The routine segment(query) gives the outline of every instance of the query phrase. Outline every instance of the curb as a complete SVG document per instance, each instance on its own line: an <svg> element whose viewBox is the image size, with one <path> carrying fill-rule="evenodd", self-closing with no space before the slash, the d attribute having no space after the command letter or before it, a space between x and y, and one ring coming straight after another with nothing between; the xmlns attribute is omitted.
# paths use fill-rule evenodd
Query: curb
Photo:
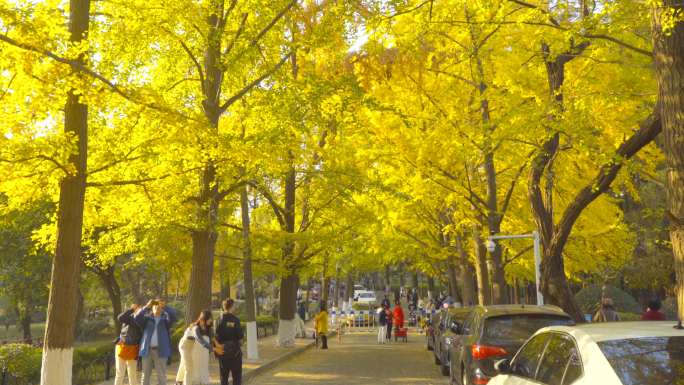
<svg viewBox="0 0 684 385"><path fill-rule="evenodd" d="M308 344L302 347L296 348L289 352L271 361L267 362L260 366L243 374L242 379L245 384L249 384L254 378L267 371L307 351L315 346L315 341L313 341ZM328 335L329 339L332 336L336 336L337 332L333 332Z"/></svg>

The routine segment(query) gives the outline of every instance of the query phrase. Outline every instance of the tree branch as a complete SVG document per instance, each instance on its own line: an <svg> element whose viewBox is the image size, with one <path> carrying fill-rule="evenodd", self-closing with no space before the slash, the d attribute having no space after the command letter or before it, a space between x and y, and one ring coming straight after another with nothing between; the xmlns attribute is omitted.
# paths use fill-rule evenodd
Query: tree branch
<svg viewBox="0 0 684 385"><path fill-rule="evenodd" d="M183 39L165 27L159 27L170 35L180 43L183 49L192 61L194 64L198 72L200 78L201 86L203 94L205 93L205 79L203 69L199 61L198 60L189 48Z"/></svg>
<svg viewBox="0 0 684 385"><path fill-rule="evenodd" d="M527 166L527 163L524 163L518 170L512 181L510 186L505 195L501 210L501 218L503 218L508 208L516 185L524 170Z"/></svg>
<svg viewBox="0 0 684 385"><path fill-rule="evenodd" d="M558 248L563 246L567 240L577 219L585 208L608 189L617 176L625 162L631 158L644 147L650 143L659 135L662 130L661 118L659 112L660 108L658 104L653 113L641 123L640 127L633 135L620 145L612 159L600 167L598 174L593 178L591 182L578 192L573 200L564 212L562 217L558 224L556 234L552 240L552 246Z"/></svg>
<svg viewBox="0 0 684 385"><path fill-rule="evenodd" d="M277 65L258 78L253 81L246 86L238 92L229 98L220 108L221 113L225 112L232 104L239 100L252 89L261 83L262 81L271 76L281 68L290 57L292 54L290 53L281 59Z"/></svg>
<svg viewBox="0 0 684 385"><path fill-rule="evenodd" d="M238 55L234 60L235 61L239 60L247 51L248 49L252 48L257 45L261 38L269 32L275 25L278 21L284 17L287 13L297 2L297 0L292 0L287 4L285 8L280 11L256 36L252 39L247 47L241 52Z"/></svg>
<svg viewBox="0 0 684 385"><path fill-rule="evenodd" d="M286 224L284 216L284 209L280 206L271 193L268 189L264 187L259 185L255 181L251 181L247 183L252 187L256 189L269 203L273 210L280 225L284 228Z"/></svg>

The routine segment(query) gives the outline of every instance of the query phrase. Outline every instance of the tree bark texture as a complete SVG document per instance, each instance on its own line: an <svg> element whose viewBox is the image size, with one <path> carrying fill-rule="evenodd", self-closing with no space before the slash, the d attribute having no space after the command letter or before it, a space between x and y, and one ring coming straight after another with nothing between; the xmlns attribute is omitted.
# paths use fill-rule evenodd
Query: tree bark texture
<svg viewBox="0 0 684 385"><path fill-rule="evenodd" d="M471 306L475 304L476 291L475 286L475 272L472 264L468 258L468 254L464 245L462 235L458 234L455 238L455 243L458 254L458 264L460 267L458 271L458 280L460 283L461 297L463 306Z"/></svg>
<svg viewBox="0 0 684 385"><path fill-rule="evenodd" d="M191 232L193 246L192 267L190 277L185 319L188 324L196 318L201 310L211 308L211 302L214 258L217 235L216 226L220 201L219 192L219 184L216 164L210 159L205 163L199 179L199 195L196 200L197 206L196 212L197 228ZM224 67L221 61L221 39L224 28L224 7L222 2L216 2L214 11L206 19L208 32L204 54L203 69L204 77L202 87L203 94L202 107L208 125L208 129L212 134L217 134L221 112L221 95Z"/></svg>
<svg viewBox="0 0 684 385"><path fill-rule="evenodd" d="M483 306L491 304L491 297L489 273L486 261L486 256L487 252L486 247L482 238L481 227L479 224L473 224L472 229L473 244L475 256L475 268L477 280L477 288L478 304Z"/></svg>
<svg viewBox="0 0 684 385"><path fill-rule="evenodd" d="M674 266L677 283L676 287L679 319L684 321L684 21L678 21L672 30L663 31L663 19L667 11L673 11L680 15L684 12L684 4L679 0L662 0L653 12L653 28L654 50L656 69L656 77L658 82L660 106L665 146L665 153L667 161L667 212L670 228L670 239L672 244L674 256Z"/></svg>
<svg viewBox="0 0 684 385"><path fill-rule="evenodd" d="M116 278L114 265L111 265L103 269L97 269L96 274L105 288L112 305L113 318L117 336L122 328L118 320L118 316L122 311L121 289Z"/></svg>
<svg viewBox="0 0 684 385"><path fill-rule="evenodd" d="M249 206L249 199L246 185L241 192L241 218L242 222L243 252L243 268L246 311L247 322L256 321L255 296L252 267L251 228Z"/></svg>
<svg viewBox="0 0 684 385"><path fill-rule="evenodd" d="M69 164L73 167L74 173L66 175L61 179L57 219L57 243L53 262L43 352L41 375L41 385L70 385L72 381L72 370L74 331L81 260L81 244L84 204L87 174L88 116L88 107L80 101L79 92L73 89L68 92L64 113L65 117L64 129L66 134L73 136L77 142L74 153L69 156ZM89 30L90 0L70 0L69 21L70 42L77 44L86 39ZM85 54L81 54L76 60L85 66L86 60Z"/></svg>

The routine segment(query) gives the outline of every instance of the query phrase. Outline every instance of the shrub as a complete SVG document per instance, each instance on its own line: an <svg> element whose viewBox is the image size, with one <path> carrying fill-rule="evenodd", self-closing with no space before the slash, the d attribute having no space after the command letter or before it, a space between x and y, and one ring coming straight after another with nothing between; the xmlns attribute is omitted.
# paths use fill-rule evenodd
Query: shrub
<svg viewBox="0 0 684 385"><path fill-rule="evenodd" d="M90 365L96 362L104 362L114 352L115 346L113 342L104 342L86 346L75 347L74 350L73 364L75 369Z"/></svg>
<svg viewBox="0 0 684 385"><path fill-rule="evenodd" d="M279 324L279 320L276 318L272 316L268 315L264 315L262 316L258 316L256 320L257 326L258 327L271 328L275 330Z"/></svg>
<svg viewBox="0 0 684 385"><path fill-rule="evenodd" d="M621 321L637 321L641 320L641 314L636 313L624 312L618 312Z"/></svg>
<svg viewBox="0 0 684 385"><path fill-rule="evenodd" d="M100 342L102 343L93 344L86 346L78 346L74 348L73 365L73 377L72 381L73 385L84 385L98 383L106 378L106 373L113 374L114 366L114 351L115 347L113 342Z"/></svg>
<svg viewBox="0 0 684 385"><path fill-rule="evenodd" d="M598 310L600 303L602 291L602 286L596 285L592 285L581 290L574 296L581 310L585 313L594 313ZM620 289L611 286L607 286L606 295L611 298L614 302L616 310L622 312L641 313L642 309L638 302L628 293Z"/></svg>
<svg viewBox="0 0 684 385"><path fill-rule="evenodd" d="M78 331L79 333L77 338L81 341L85 341L94 339L107 329L110 325L108 319L95 319L97 320L83 321L79 326Z"/></svg>
<svg viewBox="0 0 684 385"><path fill-rule="evenodd" d="M40 380L41 360L41 349L25 344L7 344L0 346L0 368L6 368L10 376L26 381L26 383L32 383Z"/></svg>

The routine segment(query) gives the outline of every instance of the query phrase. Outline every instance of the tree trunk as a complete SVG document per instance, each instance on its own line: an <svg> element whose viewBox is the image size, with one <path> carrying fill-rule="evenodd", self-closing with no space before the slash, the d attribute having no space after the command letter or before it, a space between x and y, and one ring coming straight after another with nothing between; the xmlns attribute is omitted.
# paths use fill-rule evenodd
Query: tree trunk
<svg viewBox="0 0 684 385"><path fill-rule="evenodd" d="M99 269L96 273L106 290L112 306L114 324L117 336L120 332L121 326L118 320L118 316L122 311L121 291L115 275L115 269L113 265L103 269Z"/></svg>
<svg viewBox="0 0 684 385"><path fill-rule="evenodd" d="M202 310L212 308L211 296L212 292L213 260L216 242L216 233L206 230L197 230L192 232L193 251L192 260L192 264L185 316L186 324L190 324L195 319L196 319Z"/></svg>
<svg viewBox="0 0 684 385"><path fill-rule="evenodd" d="M399 278L399 284L400 288L404 288L405 286L405 275L404 266L403 264L399 264L398 268Z"/></svg>
<svg viewBox="0 0 684 385"><path fill-rule="evenodd" d="M429 275L427 279L428 281L428 296L430 299L434 299L435 297L435 284L434 277L430 276Z"/></svg>
<svg viewBox="0 0 684 385"><path fill-rule="evenodd" d="M475 282L474 278L475 273L472 265L468 259L468 255L463 243L462 235L458 234L455 238L458 255L459 275L459 279L461 291L461 295L463 306L472 306L475 302Z"/></svg>
<svg viewBox="0 0 684 385"><path fill-rule="evenodd" d="M295 333L294 316L296 309L297 292L299 281L295 266L291 266L293 261L295 245L293 240L288 240L283 249L283 261L289 274L281 279L279 324L278 337L278 345L282 347L290 347L294 346ZM293 162L285 178L284 185L285 196L284 219L285 231L290 234L295 234L295 209L296 187L296 173ZM294 156L290 153L291 161Z"/></svg>
<svg viewBox="0 0 684 385"><path fill-rule="evenodd" d="M391 288L391 269L389 265L386 265L385 268L385 292L388 293L390 292Z"/></svg>
<svg viewBox="0 0 684 385"><path fill-rule="evenodd" d="M455 262L456 256L452 255L449 255L449 259L447 265L447 271L450 294L450 296L455 300L462 297L459 292L459 288L458 277L459 273Z"/></svg>
<svg viewBox="0 0 684 385"><path fill-rule="evenodd" d="M472 233L474 250L476 258L475 259L475 266L478 290L477 289L478 299L478 303L483 306L491 304L491 293L490 288L489 273L486 261L486 247L481 236L481 226L478 224L473 224Z"/></svg>
<svg viewBox="0 0 684 385"><path fill-rule="evenodd" d="M278 347L293 347L295 338L294 317L296 310L296 300L299 278L297 274L291 274L281 279L280 291L279 314Z"/></svg>
<svg viewBox="0 0 684 385"><path fill-rule="evenodd" d="M185 318L187 325L195 319L202 310L211 308L213 272L215 252L217 237L216 226L220 202L219 193L219 183L216 164L209 154L209 159L205 162L199 181L199 194L196 198L197 206L196 213L197 229L191 231L193 246L192 267L190 276ZM204 60L203 65L205 77L202 86L203 95L202 106L210 134L217 136L220 118L222 113L221 104L221 94L224 66L221 62L221 41L223 30L219 21L224 15L223 3L211 3L215 8L211 10L211 14L206 18L208 33L204 50Z"/></svg>
<svg viewBox="0 0 684 385"><path fill-rule="evenodd" d="M77 141L75 150L69 157L69 163L75 174L68 174L61 179L57 219L57 242L52 269L45 335L42 358L41 385L72 385L72 370L74 331L81 260L81 243L87 171L88 107L80 101L80 92L72 89L68 94L64 111L65 117L64 129L66 134L72 136ZM88 37L90 9L90 0L70 0L69 32L71 43L78 44ZM86 56L82 54L74 60L83 65L86 63Z"/></svg>
<svg viewBox="0 0 684 385"><path fill-rule="evenodd" d="M19 323L22 329L23 341L29 344L32 340L31 326L32 322L32 306L25 302L23 310L18 311L19 319Z"/></svg>
<svg viewBox="0 0 684 385"><path fill-rule="evenodd" d="M681 15L684 11L684 6L680 0L663 0L657 3L661 6L654 9L653 16L653 28L656 74L659 90L659 99L661 103L661 114L665 144L665 153L668 167L667 182L667 190L668 214L670 225L670 239L672 244L674 256L674 266L677 282L676 287L679 319L684 321L684 21L678 21L670 31L663 31L663 18L670 14Z"/></svg>
<svg viewBox="0 0 684 385"><path fill-rule="evenodd" d="M329 295L331 283L330 281L330 277L328 277L324 275L321 280L321 303L327 305L329 301Z"/></svg>
<svg viewBox="0 0 684 385"><path fill-rule="evenodd" d="M227 280L226 263L225 258L219 258L218 263L219 276L220 284L220 299L230 298L230 287L229 278Z"/></svg>
<svg viewBox="0 0 684 385"><path fill-rule="evenodd" d="M353 301L354 289L354 282L353 275L351 271L350 270L347 274L346 283L346 297L345 302L346 300L348 304L350 307Z"/></svg>
<svg viewBox="0 0 684 385"><path fill-rule="evenodd" d="M336 308L340 307L339 306L340 288L340 269L338 265L336 268L335 284L334 291L333 306Z"/></svg>
<svg viewBox="0 0 684 385"><path fill-rule="evenodd" d="M243 283L244 287L247 333L247 355L249 359L258 359L257 329L256 324L255 294L254 289L252 267L251 227L248 191L245 185L240 192L240 196L243 246L242 248L243 256Z"/></svg>

